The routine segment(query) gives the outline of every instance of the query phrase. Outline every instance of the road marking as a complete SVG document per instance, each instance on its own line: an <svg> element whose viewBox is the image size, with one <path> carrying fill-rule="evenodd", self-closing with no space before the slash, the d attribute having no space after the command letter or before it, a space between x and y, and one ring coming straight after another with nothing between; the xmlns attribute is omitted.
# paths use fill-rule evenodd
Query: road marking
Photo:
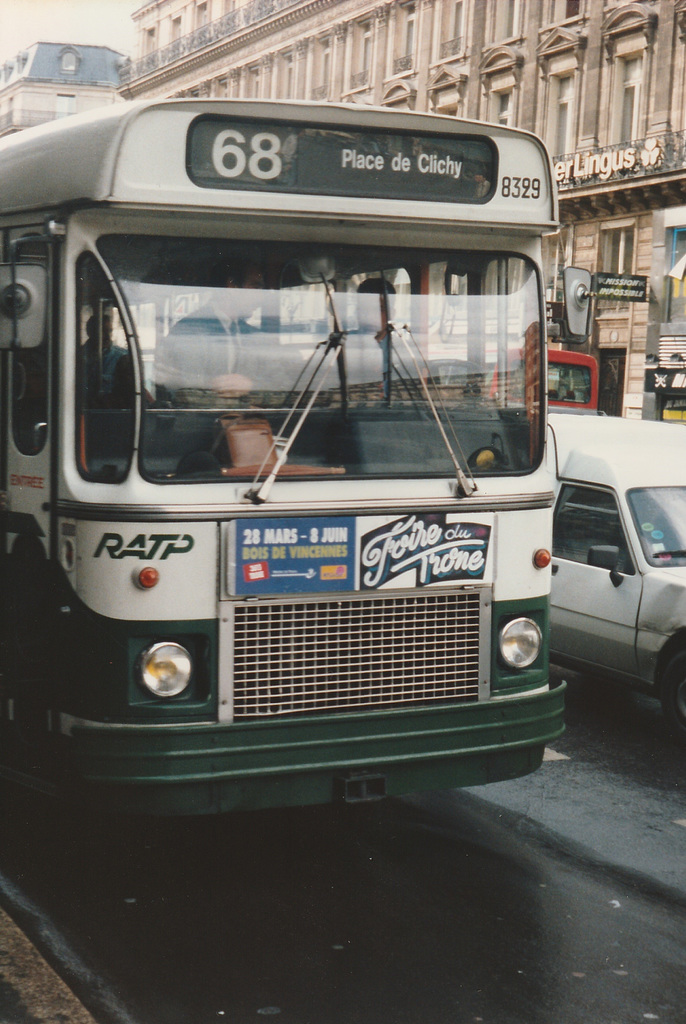
<svg viewBox="0 0 686 1024"><path fill-rule="evenodd" d="M569 756L563 754L558 752L551 748L545 747L543 759L545 761L553 761L570 760Z"/></svg>
<svg viewBox="0 0 686 1024"><path fill-rule="evenodd" d="M686 819L675 819L673 823L675 824L686 828Z"/></svg>

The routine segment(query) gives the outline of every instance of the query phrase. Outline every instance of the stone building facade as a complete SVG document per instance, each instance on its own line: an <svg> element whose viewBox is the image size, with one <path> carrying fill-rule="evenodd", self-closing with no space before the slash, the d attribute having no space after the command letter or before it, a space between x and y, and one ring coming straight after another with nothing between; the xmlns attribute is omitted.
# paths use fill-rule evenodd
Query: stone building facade
<svg viewBox="0 0 686 1024"><path fill-rule="evenodd" d="M39 42L34 44L0 66L0 137L71 114L119 101L119 71L126 59L124 55L107 47Z"/></svg>
<svg viewBox="0 0 686 1024"><path fill-rule="evenodd" d="M121 94L126 98L186 96L280 98L373 104L497 122L532 130L544 138L552 154L560 198L562 229L549 245L547 290L551 301L559 298L559 270L570 263L595 271L649 277L648 300L644 302L596 301L593 333L587 349L599 359L602 407L611 414L633 416L679 415L686 402L686 285L677 273L681 256L686 267L686 0L320 0L150 0L133 15L137 29L137 56L123 69Z"/></svg>

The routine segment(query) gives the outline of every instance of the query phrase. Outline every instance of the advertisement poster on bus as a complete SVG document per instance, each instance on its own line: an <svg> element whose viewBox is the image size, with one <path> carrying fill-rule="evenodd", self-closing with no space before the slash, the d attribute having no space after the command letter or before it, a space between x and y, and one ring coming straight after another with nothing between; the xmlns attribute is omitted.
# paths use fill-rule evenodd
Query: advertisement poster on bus
<svg viewBox="0 0 686 1024"><path fill-rule="evenodd" d="M403 589L468 582L488 582L490 573L488 556L492 525L491 516L476 516L466 520L456 514L419 512L397 516L264 518L237 521L229 577L229 591L238 595L259 595Z"/></svg>

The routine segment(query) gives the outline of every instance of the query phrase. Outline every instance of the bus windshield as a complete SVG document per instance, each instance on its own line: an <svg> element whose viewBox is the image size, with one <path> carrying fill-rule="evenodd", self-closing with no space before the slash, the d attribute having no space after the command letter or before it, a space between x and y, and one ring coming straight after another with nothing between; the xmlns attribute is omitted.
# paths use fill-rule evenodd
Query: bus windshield
<svg viewBox="0 0 686 1024"><path fill-rule="evenodd" d="M432 476L452 474L451 444L471 476L528 472L540 461L540 286L534 264L518 255L263 242L113 235L101 238L97 246L117 283L128 310L120 316L133 324L143 406L139 459L142 475L154 481L249 479L271 468L303 407L310 405L281 471L289 475ZM111 439L111 430L90 425L89 463L81 472L98 480L97 436ZM82 411L89 423L117 411L84 399ZM87 322L96 289L81 285L80 323Z"/></svg>
<svg viewBox="0 0 686 1024"><path fill-rule="evenodd" d="M590 405L592 398L592 385L591 368L587 365L580 365L556 362L554 357L549 357L548 378L548 393L549 401L555 405Z"/></svg>

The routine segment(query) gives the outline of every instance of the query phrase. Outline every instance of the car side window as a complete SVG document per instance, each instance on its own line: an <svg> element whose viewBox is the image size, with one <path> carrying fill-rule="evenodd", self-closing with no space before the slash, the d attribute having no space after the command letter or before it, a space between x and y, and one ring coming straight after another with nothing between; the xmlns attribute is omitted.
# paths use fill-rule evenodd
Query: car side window
<svg viewBox="0 0 686 1024"><path fill-rule="evenodd" d="M616 500L611 492L575 485L566 485L562 488L555 510L553 536L553 556L585 564L590 564L589 550L595 546L611 546L619 548L618 571L631 576L635 572Z"/></svg>

